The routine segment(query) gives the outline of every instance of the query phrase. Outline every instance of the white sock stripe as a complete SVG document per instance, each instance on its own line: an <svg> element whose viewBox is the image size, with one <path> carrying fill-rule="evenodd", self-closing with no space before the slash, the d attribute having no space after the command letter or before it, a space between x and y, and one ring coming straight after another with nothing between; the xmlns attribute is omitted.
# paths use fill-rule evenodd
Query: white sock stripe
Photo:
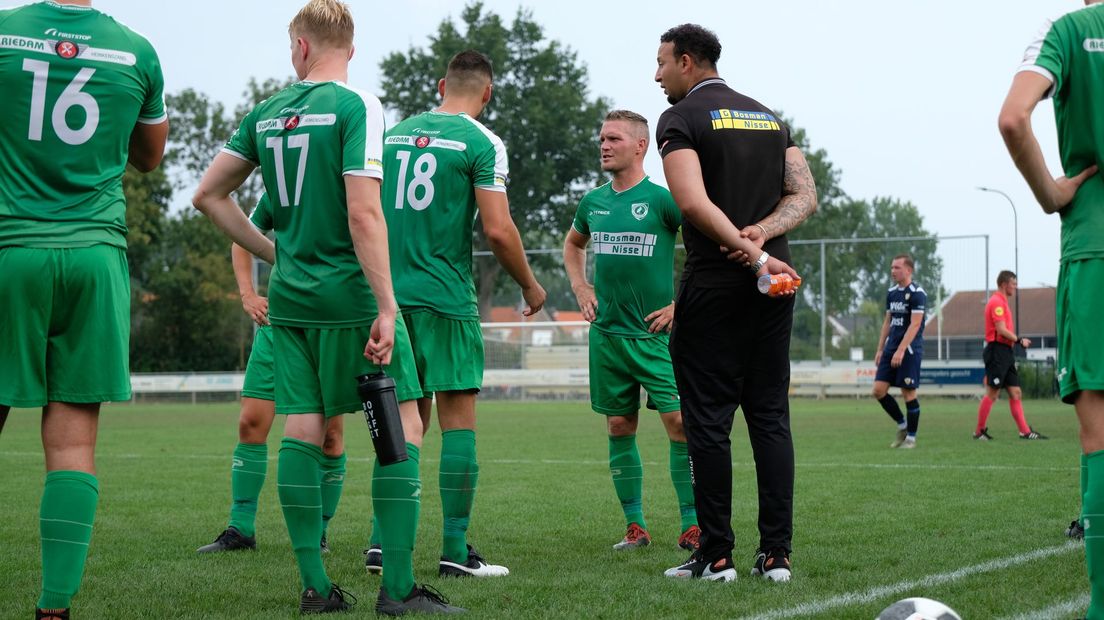
<svg viewBox="0 0 1104 620"><path fill-rule="evenodd" d="M266 477L266 473L255 472L244 470L238 470L234 472L240 474L246 474L258 476L262 477Z"/></svg>
<svg viewBox="0 0 1104 620"><path fill-rule="evenodd" d="M49 522L66 523L86 527L90 529L94 526L89 523L83 523L69 520L57 519L40 518L40 522Z"/></svg>
<svg viewBox="0 0 1104 620"><path fill-rule="evenodd" d="M396 480L412 482L418 482L420 485L420 478L402 477L380 477L378 478L373 478L373 480Z"/></svg>
<svg viewBox="0 0 1104 620"><path fill-rule="evenodd" d="M405 501L420 502L420 498L395 498L377 497L373 497L373 502L388 501Z"/></svg>
<svg viewBox="0 0 1104 620"><path fill-rule="evenodd" d="M616 476L611 477L615 480L619 481L632 480L643 480L643 477L630 477Z"/></svg>
<svg viewBox="0 0 1104 620"><path fill-rule="evenodd" d="M287 488L303 488L314 489L318 489L321 487L318 485L303 485L281 484L278 483L277 486Z"/></svg>
<svg viewBox="0 0 1104 620"><path fill-rule="evenodd" d="M451 487L439 487L439 490L458 491L475 491L474 487L459 488Z"/></svg>
<svg viewBox="0 0 1104 620"><path fill-rule="evenodd" d="M1050 620L1057 617L1067 616L1084 608L1090 603L1091 595L1082 595L1082 596L1055 604L1046 608L1022 613L1015 616L1010 616L1001 620Z"/></svg>
<svg viewBox="0 0 1104 620"><path fill-rule="evenodd" d="M232 457L236 460L239 460L245 462L262 463L266 463L271 459L248 459L240 457Z"/></svg>
<svg viewBox="0 0 1104 620"><path fill-rule="evenodd" d="M83 546L89 546L89 543L68 540L49 538L44 538L40 539L45 542L45 541L62 543L78 545Z"/></svg>
<svg viewBox="0 0 1104 620"><path fill-rule="evenodd" d="M817 615L834 608L868 603L878 599L911 590L922 590L977 574L1003 569L1035 560L1083 549L1082 543L1072 541L1059 546L1043 548L1028 552L962 568L950 572L930 575L917 579L902 581L895 584L880 586L859 592L851 592L825 599L812 601L787 608L775 610L759 615L745 617L741 620L760 620Z"/></svg>
<svg viewBox="0 0 1104 620"><path fill-rule="evenodd" d="M320 509L323 507L320 505L289 505L280 503L282 508L293 508L316 509Z"/></svg>

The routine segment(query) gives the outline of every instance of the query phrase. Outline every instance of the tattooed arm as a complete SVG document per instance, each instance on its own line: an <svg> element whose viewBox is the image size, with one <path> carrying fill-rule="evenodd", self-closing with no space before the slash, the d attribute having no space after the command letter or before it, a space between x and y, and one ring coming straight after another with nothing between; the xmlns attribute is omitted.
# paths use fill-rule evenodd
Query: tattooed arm
<svg viewBox="0 0 1104 620"><path fill-rule="evenodd" d="M817 209L817 195L814 181L804 156L798 147L791 147L786 150L786 155L783 185L783 196L771 214L750 228L762 228L755 233L765 233L765 237L762 241L783 235L808 218Z"/></svg>

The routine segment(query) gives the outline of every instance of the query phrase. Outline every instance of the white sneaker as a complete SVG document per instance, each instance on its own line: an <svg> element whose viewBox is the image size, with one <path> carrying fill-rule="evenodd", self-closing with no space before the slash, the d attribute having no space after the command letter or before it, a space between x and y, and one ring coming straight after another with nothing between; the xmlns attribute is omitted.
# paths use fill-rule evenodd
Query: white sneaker
<svg viewBox="0 0 1104 620"><path fill-rule="evenodd" d="M467 576L480 577L493 577L509 575L509 569L503 566L488 564L480 554L469 544L467 561L461 564L453 562L444 557L439 560L439 576L446 576L463 577Z"/></svg>
<svg viewBox="0 0 1104 620"><path fill-rule="evenodd" d="M895 439L890 445L891 448L896 448L900 447L905 441L907 437L907 429L898 429Z"/></svg>
<svg viewBox="0 0 1104 620"><path fill-rule="evenodd" d="M899 447L902 449L912 449L916 448L916 439L913 437L908 437L903 441Z"/></svg>
<svg viewBox="0 0 1104 620"><path fill-rule="evenodd" d="M700 579L711 581L731 582L736 580L737 576L732 560L727 557L712 563L701 558L695 553L686 563L666 570L664 575L671 578Z"/></svg>

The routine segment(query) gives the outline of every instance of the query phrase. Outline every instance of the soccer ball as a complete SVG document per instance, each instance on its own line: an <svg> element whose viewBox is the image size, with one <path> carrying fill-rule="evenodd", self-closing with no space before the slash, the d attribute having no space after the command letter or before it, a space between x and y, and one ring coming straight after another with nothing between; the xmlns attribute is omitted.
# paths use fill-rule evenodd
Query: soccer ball
<svg viewBox="0 0 1104 620"><path fill-rule="evenodd" d="M923 598L908 598L897 602L884 609L875 620L961 620L960 616L953 610L944 604L934 600Z"/></svg>

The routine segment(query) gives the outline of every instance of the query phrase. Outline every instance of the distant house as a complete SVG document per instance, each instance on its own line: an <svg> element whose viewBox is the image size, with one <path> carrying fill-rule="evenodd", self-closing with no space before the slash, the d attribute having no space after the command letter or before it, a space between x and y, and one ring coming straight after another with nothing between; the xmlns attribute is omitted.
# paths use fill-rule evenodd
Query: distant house
<svg viewBox="0 0 1104 620"><path fill-rule="evenodd" d="M945 302L942 308L942 327L937 308L936 316L929 315L924 334L925 341L924 352L926 357L935 358L942 340L943 359L980 359L984 345L984 308L988 298L986 291L962 291L956 293ZM1019 334L1032 340L1032 349L1053 349L1057 347L1056 339L1055 288L1046 287L1042 288L1020 288L1017 294L1009 302L1015 314L1017 296L1019 298Z"/></svg>
<svg viewBox="0 0 1104 620"><path fill-rule="evenodd" d="M575 342L581 342L586 341L588 333L588 326L582 325L565 325L558 328L561 333L568 339ZM553 311L554 320L558 322L583 322L585 320L581 311Z"/></svg>

